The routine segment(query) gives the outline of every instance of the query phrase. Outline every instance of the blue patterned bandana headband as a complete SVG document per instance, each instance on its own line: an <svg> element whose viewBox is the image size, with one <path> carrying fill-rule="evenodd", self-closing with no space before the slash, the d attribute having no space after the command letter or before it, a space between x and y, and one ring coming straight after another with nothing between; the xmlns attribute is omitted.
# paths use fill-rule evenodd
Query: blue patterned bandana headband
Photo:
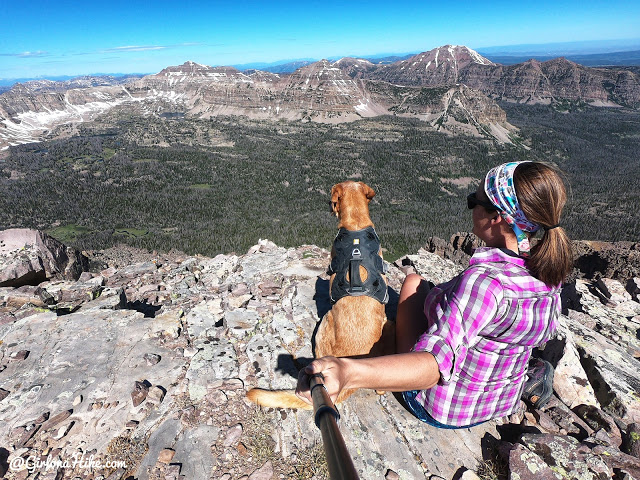
<svg viewBox="0 0 640 480"><path fill-rule="evenodd" d="M509 162L493 168L487 173L484 184L484 190L491 203L496 206L501 216L512 228L517 238L519 253L525 257L529 257L530 246L528 238L525 232L536 232L541 226L528 220L519 205L517 198L513 180L513 175L517 166L524 162Z"/></svg>

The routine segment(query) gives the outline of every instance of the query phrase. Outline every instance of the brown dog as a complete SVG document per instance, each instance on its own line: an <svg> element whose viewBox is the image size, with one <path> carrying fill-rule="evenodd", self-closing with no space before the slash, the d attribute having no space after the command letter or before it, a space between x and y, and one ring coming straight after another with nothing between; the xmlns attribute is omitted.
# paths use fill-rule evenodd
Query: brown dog
<svg viewBox="0 0 640 480"><path fill-rule="evenodd" d="M348 295L339 298L328 313L324 316L316 334L315 357L331 356L342 357L358 357L377 356L387 353L393 353L395 340L393 326L386 319L384 302L365 294L355 296ZM377 240L369 214L368 204L375 194L374 190L362 182L347 181L333 186L331 193L331 210L339 219L338 228L350 232L370 229ZM272 391L252 388L247 394L247 398L253 402L266 407L297 408L309 409L312 407L296 397L294 391ZM357 262L360 284L366 284L369 276L375 274L377 290L386 294L386 278L379 273L369 272L361 263ZM356 390L344 390L339 395L336 403L343 401ZM333 284L337 274L332 272L330 280L330 290L333 296ZM358 276L352 269L346 273L346 283L350 282L350 276ZM335 242L332 251L332 261L336 255ZM382 252L378 251L380 259L376 262L382 265ZM360 246L359 240L354 240L353 245Z"/></svg>

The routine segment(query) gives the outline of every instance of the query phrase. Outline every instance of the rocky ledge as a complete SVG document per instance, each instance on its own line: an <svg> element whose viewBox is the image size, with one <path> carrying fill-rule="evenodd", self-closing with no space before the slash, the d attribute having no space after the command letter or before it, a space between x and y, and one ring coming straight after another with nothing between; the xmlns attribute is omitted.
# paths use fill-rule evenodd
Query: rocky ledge
<svg viewBox="0 0 640 480"><path fill-rule="evenodd" d="M92 255L107 264L90 272L66 269L66 265L86 265L86 257L63 248L34 231L25 237L25 245L5 242L0 267L5 287L0 287L0 475L8 479L232 479L327 478L320 435L309 411L261 409L243 399L248 387L293 388L297 371L312 357L311 340L318 321L328 309L328 251L312 245L285 250L264 239L243 255L219 255L214 258L142 252L127 264L124 248ZM361 479L473 479L478 478L542 479L640 479L640 330L639 278L631 279L625 286L615 279L578 279L564 289L565 308L559 334L539 354L555 365L554 398L544 409L527 411L522 418L501 419L468 429L443 431L423 424L406 412L393 395L361 390L341 406L340 427ZM448 280L462 267L424 249L389 266L391 300L386 313L394 319L397 293L408 268L435 282ZM12 285L7 265L13 265L16 276L39 271L53 250L68 257L48 272L28 274L34 281ZM15 238L16 231L4 231L2 239Z"/></svg>

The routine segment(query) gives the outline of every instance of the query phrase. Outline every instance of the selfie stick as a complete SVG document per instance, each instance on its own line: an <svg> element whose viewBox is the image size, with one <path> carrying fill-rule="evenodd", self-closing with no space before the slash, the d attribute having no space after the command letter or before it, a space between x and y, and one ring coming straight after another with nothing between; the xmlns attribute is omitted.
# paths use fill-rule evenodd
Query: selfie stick
<svg viewBox="0 0 640 480"><path fill-rule="evenodd" d="M332 402L324 384L324 377L320 374L313 374L310 379L310 391L313 402L315 424L321 430L329 473L331 480L354 479L359 479L358 475L338 427L337 422L340 416Z"/></svg>

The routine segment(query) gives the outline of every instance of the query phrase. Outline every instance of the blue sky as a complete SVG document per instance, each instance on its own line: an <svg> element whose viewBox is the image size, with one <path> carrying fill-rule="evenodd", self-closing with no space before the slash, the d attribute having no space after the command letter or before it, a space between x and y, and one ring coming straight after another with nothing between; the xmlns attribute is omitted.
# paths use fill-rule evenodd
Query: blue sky
<svg viewBox="0 0 640 480"><path fill-rule="evenodd" d="M636 0L591 1L587 0L521 2L513 1L474 2L466 1L349 1L315 0L243 2L193 1L130 1L0 0L0 78L28 78L95 73L156 73L166 66L181 64L188 60L214 66L304 58L316 59L351 55L362 56L389 53L405 53L425 51L446 44L465 45L475 49L493 46L575 41L640 38L640 2Z"/></svg>

